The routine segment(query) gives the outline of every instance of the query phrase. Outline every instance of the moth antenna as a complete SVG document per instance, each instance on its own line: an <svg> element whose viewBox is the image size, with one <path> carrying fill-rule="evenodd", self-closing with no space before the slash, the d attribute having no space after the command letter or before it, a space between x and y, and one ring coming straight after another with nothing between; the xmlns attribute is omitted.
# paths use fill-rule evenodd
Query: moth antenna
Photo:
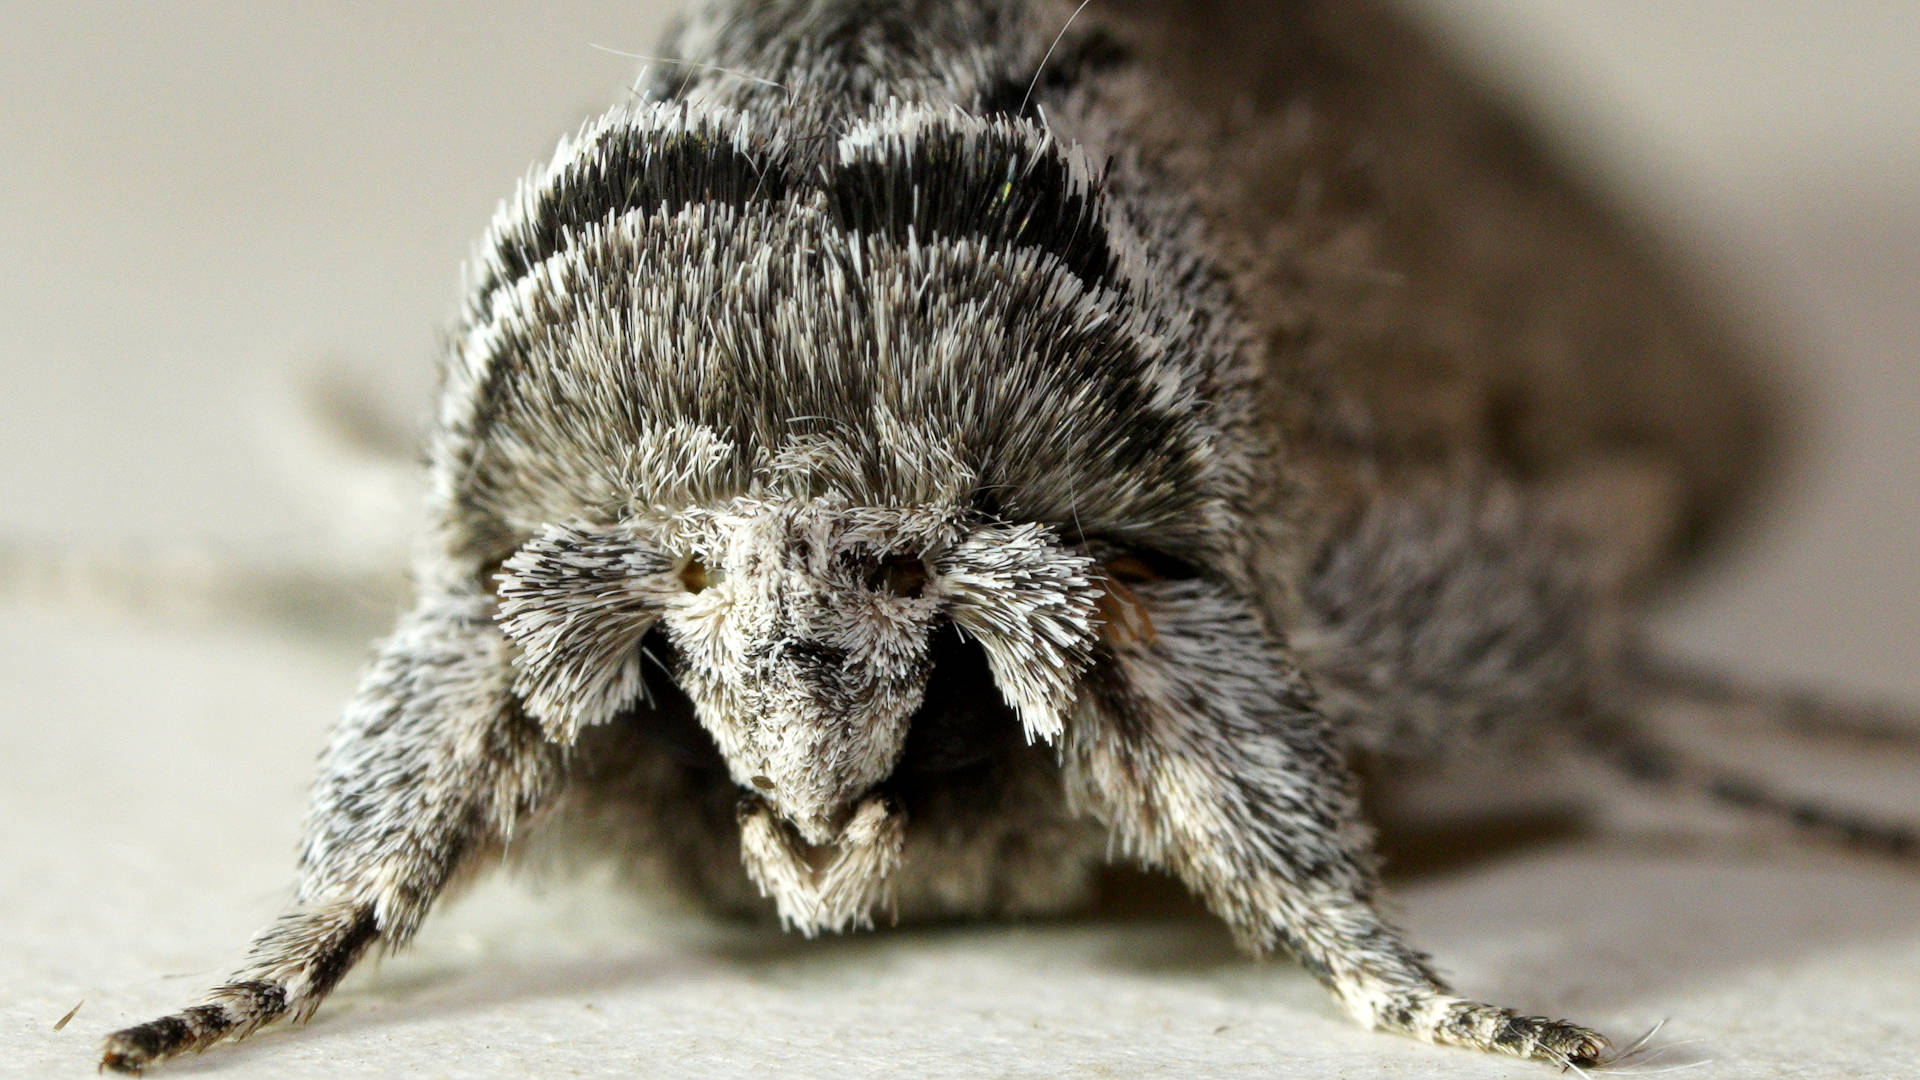
<svg viewBox="0 0 1920 1080"><path fill-rule="evenodd" d="M0 537L0 596L67 609L150 620L210 622L239 621L319 638L341 638L358 644L391 612L403 590L400 576L321 565L261 565L248 556L211 544L174 545L160 549L44 543L15 537Z"/></svg>
<svg viewBox="0 0 1920 1080"><path fill-rule="evenodd" d="M1834 804L1779 789L1766 779L1709 761L1649 734L1642 725L1620 717L1607 717L1579 732L1586 744L1602 762L1629 779L1675 796L1737 810L1752 820L1786 826L1796 833L1841 847L1886 855L1903 861L1920 863L1920 822L1882 816L1870 811Z"/></svg>
<svg viewBox="0 0 1920 1080"><path fill-rule="evenodd" d="M1020 115L1024 114L1026 109L1051 57L1071 27L1073 23L1093 0L1082 0L1066 21L1045 52L1015 114Z"/></svg>
<svg viewBox="0 0 1920 1080"><path fill-rule="evenodd" d="M334 561L358 571L387 570L404 565L422 484L419 470L423 436L415 417L386 403L378 387L340 367L316 365L301 374L294 386L261 392L252 412L254 433L292 495L311 508L312 533Z"/></svg>
<svg viewBox="0 0 1920 1080"><path fill-rule="evenodd" d="M1801 738L1826 741L1849 741L1869 745L1896 747L1920 754L1920 712L1889 703L1849 701L1796 686L1745 683L1712 670L1663 657L1638 652L1627 659L1626 670L1634 689L1646 696L1699 711L1728 726L1747 730L1757 723Z"/></svg>
<svg viewBox="0 0 1920 1080"><path fill-rule="evenodd" d="M777 89L787 94L790 105L798 96L793 88L778 81L739 70L716 65L687 60L647 55L620 50L589 42L589 48L609 54L640 61L714 72Z"/></svg>
<svg viewBox="0 0 1920 1080"><path fill-rule="evenodd" d="M307 430L310 441L335 455L404 470L411 484L419 462L421 434L413 420L399 415L383 399L379 389L345 368L318 364L301 375L290 393L277 393L262 412L273 424L295 424Z"/></svg>

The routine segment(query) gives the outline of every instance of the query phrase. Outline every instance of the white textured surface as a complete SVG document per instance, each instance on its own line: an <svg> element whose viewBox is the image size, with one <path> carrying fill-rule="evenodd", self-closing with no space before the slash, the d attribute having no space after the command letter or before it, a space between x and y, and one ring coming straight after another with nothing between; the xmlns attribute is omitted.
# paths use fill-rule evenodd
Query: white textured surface
<svg viewBox="0 0 1920 1080"><path fill-rule="evenodd" d="M261 558L314 552L309 495L272 468L247 413L299 366L337 355L402 401L424 401L435 332L454 302L454 267L499 193L564 128L618 92L630 65L587 44L645 52L660 21L652 6L573 3L486 8L443 2L395 12L246 4L9 6L0 43L0 297L0 531L111 542L200 537ZM659 917L590 882L541 892L495 881L432 921L415 950L354 975L312 1024L168 1068L224 1076L1546 1076L1544 1069L1412 1045L1352 1030L1298 969L1242 961L1209 923L1169 919L915 931L809 944ZM1920 700L1920 410L1920 124L1911 59L1920 45L1913 4L1531 4L1518 0L1436 0L1490 63L1530 83L1577 153L1687 236L1801 357L1817 427L1794 487L1736 563L1662 623L1670 640L1753 672L1793 673ZM7 602L0 641L0 1075L87 1076L101 1032L176 1007L234 962L240 943L282 900L311 756L353 680L359 649L260 629L130 622ZM1630 1035L1669 1017L1656 1067L1691 1064L1689 1077L1901 1077L1920 1059L1920 875L1866 859L1689 836L1682 815L1637 809L1613 832L1458 857L1397 883L1403 919L1469 991ZM1913 760L1813 759L1774 755L1809 785L1916 812ZM51 1025L82 997L87 1004L62 1032Z"/></svg>

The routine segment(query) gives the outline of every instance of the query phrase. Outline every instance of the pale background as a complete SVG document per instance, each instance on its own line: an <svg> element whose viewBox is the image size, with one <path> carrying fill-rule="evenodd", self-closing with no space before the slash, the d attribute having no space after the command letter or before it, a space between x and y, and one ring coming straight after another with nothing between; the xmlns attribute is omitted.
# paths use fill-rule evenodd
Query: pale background
<svg viewBox="0 0 1920 1080"><path fill-rule="evenodd" d="M338 555L337 490L298 479L275 422L304 372L345 369L404 417L425 407L437 337L457 299L457 266L498 198L557 135L620 94L634 63L589 46L647 52L664 17L657 4L9 3L0 20L0 538L44 544L185 552L311 565ZM1658 625L1675 647L1741 668L1920 702L1920 363L1920 3L1425 0L1424 6L1489 76L1508 82L1576 160L1709 270L1794 358L1811 419L1798 469L1751 537ZM1164 920L917 932L808 945L658 919L590 884L544 891L496 883L430 923L415 951L355 975L312 1025L171 1067L180 1075L1074 1075L1547 1076L1546 1070L1360 1034L1296 968L1241 962L1208 924ZM100 1033L177 1007L232 964L244 939L283 899L308 768L378 620L308 630L158 609L139 619L101 607L62 611L44 592L0 604L0 1075L87 1076ZM1629 815L1618 832L1457 860L1398 882L1403 918L1470 991L1632 1035L1668 1017L1655 1067L1686 1064L1692 1077L1908 1076L1920 1056L1920 874L1867 859L1698 836L1666 811ZM1788 747L1763 752L1816 786L1917 813L1916 760L1818 760Z"/></svg>

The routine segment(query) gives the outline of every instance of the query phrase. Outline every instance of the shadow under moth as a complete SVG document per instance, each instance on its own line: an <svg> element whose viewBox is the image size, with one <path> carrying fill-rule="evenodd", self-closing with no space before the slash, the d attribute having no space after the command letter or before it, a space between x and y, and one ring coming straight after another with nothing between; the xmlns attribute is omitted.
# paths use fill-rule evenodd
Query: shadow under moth
<svg viewBox="0 0 1920 1080"><path fill-rule="evenodd" d="M1686 289L1406 25L1372 3L944 0L717 0L687 12L633 98L580 129L503 204L475 259L427 441L428 485L410 609L383 644L322 755L292 905L255 939L240 971L181 1012L108 1036L102 1064L129 1073L312 1011L368 951L403 946L452 880L515 850L582 841L721 911L760 913L808 936L897 920L1056 913L1086 904L1096 869L1114 860L1175 875L1252 951L1293 957L1363 1026L1565 1066L1609 1059L1598 1032L1462 996L1381 912L1376 860L1354 770L1538 743L1841 841L1911 858L1912 829L1788 795L1680 752L1646 722L1657 700L1781 705L1649 658L1633 631L1638 607L1745 504L1776 444L1776 406L1745 350L1686 300Z"/></svg>

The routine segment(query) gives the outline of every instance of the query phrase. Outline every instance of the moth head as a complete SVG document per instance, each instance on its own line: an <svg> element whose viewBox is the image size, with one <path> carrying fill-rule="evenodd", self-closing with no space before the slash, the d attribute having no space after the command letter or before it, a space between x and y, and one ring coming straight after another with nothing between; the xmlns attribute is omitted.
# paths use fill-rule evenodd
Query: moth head
<svg viewBox="0 0 1920 1080"><path fill-rule="evenodd" d="M1000 697L1032 740L1051 740L1060 733L1078 679L1097 645L1103 587L1091 556L1066 546L1045 527L971 523L950 510L850 506L832 499L742 499L652 525L550 527L505 562L498 577L501 625L519 646L517 690L554 739L571 740L583 725L605 722L635 707L643 724L650 666L686 694L737 783L770 805L810 844L835 841L863 798L879 792L901 762L913 718L925 702L934 633L959 633L978 645ZM648 655L644 641L657 628L671 646L670 656Z"/></svg>
<svg viewBox="0 0 1920 1080"><path fill-rule="evenodd" d="M1096 536L1192 553L1225 551L1243 465L1227 432L1241 420L1212 406L1237 369L1223 324L1188 310L1181 289L1207 287L1204 277L1147 260L1127 220L1107 212L1097 160L1026 122L902 108L854 126L822 160L803 163L746 119L652 108L606 120L504 214L448 378L433 455L451 563L477 567L517 548L499 569L500 618L519 649L518 685L527 707L559 741L643 704L651 678L672 678L725 758L733 778L817 843L896 771L946 635L961 635L1028 740L1054 740L1106 628L1124 625L1122 649L1152 634L1152 588L1103 571ZM640 161L643 182L608 163ZM648 634L672 652L647 659Z"/></svg>

